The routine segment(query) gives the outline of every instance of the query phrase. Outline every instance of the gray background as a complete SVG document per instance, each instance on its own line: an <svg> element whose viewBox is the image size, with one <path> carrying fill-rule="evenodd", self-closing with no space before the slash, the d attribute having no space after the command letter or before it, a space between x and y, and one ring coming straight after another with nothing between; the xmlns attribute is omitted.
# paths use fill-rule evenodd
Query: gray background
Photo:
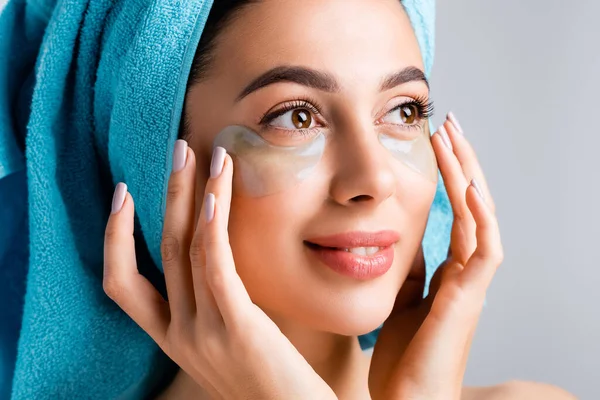
<svg viewBox="0 0 600 400"><path fill-rule="evenodd" d="M512 379L536 380L556 384L586 400L600 399L600 316L596 308L600 301L600 265L594 252L599 246L600 232L599 189L594 160L600 143L594 118L600 103L595 96L600 84L600 52L598 48L600 3L594 1L520 0L489 1L475 0L438 0L437 47L432 79L433 95L437 111L433 121L439 124L448 109L455 112L477 152L497 205L506 257L488 293L488 303L481 318L470 356L466 377L467 385L490 385Z"/></svg>
<svg viewBox="0 0 600 400"><path fill-rule="evenodd" d="M600 264L596 255L600 233L599 189L596 162L600 140L597 117L600 62L600 3L595 1L515 0L492 1L472 0L438 0L436 57L432 74L432 97L436 106L435 124L440 124L448 110L454 111L476 150L496 202L505 251L505 260L493 281L474 341L466 376L467 385L487 385L517 378L557 384L583 399L600 399L600 316L597 308L600 303Z"/></svg>

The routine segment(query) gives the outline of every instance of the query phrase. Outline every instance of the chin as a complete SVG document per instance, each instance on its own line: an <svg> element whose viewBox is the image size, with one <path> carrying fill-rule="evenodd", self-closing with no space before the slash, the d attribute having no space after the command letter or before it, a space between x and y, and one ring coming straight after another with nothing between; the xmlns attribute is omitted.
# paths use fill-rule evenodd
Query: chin
<svg viewBox="0 0 600 400"><path fill-rule="evenodd" d="M340 275L317 263L305 262L301 254L296 255L291 251L281 255L271 252L271 258L260 263L262 268L240 263L237 269L252 300L262 309L282 328L298 326L307 329L333 333L346 336L359 336L369 333L381 326L390 315L399 290L405 278L408 265L395 264L387 273L372 280L356 280ZM279 268L280 265L286 265L286 268Z"/></svg>
<svg viewBox="0 0 600 400"><path fill-rule="evenodd" d="M297 316L303 317L305 323L315 329L347 336L357 336L366 334L374 330L383 324L390 314L392 310L397 291L388 290L389 293L382 294L383 290L371 290L364 293L352 293L327 299L327 301L315 302L309 305L305 305L310 311Z"/></svg>

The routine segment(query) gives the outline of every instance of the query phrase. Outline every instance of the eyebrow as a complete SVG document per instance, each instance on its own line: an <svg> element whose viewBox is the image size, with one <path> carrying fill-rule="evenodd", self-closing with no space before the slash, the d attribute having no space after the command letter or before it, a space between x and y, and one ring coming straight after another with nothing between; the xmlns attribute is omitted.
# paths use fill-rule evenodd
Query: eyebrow
<svg viewBox="0 0 600 400"><path fill-rule="evenodd" d="M421 81L425 83L428 89L430 89L429 83L423 71L418 68L410 66L389 75L384 79L380 87L380 91L385 91L393 88L400 85L413 81Z"/></svg>
<svg viewBox="0 0 600 400"><path fill-rule="evenodd" d="M237 97L235 101L236 103L253 92L269 85L281 82L291 82L330 93L335 93L340 91L340 86L331 74L321 71L305 67L297 66L279 66L271 69L262 74L245 87ZM389 75L384 78L380 86L380 91L385 91L406 83L413 81L420 81L424 82L429 90L429 83L425 76L424 72L418 68L410 66Z"/></svg>

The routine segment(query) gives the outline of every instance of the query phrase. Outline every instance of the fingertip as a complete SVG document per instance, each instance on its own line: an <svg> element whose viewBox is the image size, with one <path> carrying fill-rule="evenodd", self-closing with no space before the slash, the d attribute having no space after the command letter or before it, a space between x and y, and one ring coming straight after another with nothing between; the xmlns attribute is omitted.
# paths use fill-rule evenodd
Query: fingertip
<svg viewBox="0 0 600 400"><path fill-rule="evenodd" d="M224 213L228 214L229 210L228 209L232 194L233 188L233 182L234 166L232 157L226 153L224 158L224 162L223 169L221 176L222 180L218 184L218 195L219 199L222 203L222 205L225 209Z"/></svg>
<svg viewBox="0 0 600 400"><path fill-rule="evenodd" d="M110 213L106 228L106 235L109 236L132 235L134 230L134 201L132 195L127 191L127 187L124 183L124 188L118 189L126 191L123 194L115 192L113 203L113 208ZM123 198L119 209L119 203L121 198Z"/></svg>
<svg viewBox="0 0 600 400"><path fill-rule="evenodd" d="M226 152L225 154L224 165L224 169L232 170L233 168L233 160L229 153Z"/></svg>
<svg viewBox="0 0 600 400"><path fill-rule="evenodd" d="M452 150L451 145L450 143L449 145L449 138L444 136L445 133L447 135L444 130L443 125L434 133L433 137L437 137L438 142L437 144L438 148L437 153L440 154L444 154L444 151Z"/></svg>
<svg viewBox="0 0 600 400"><path fill-rule="evenodd" d="M480 198L485 201L485 196L481 187L478 182L475 178L473 178L470 183L475 189Z"/></svg>
<svg viewBox="0 0 600 400"><path fill-rule="evenodd" d="M123 214L129 214L133 211L134 207L135 207L134 202L132 195L128 192L126 192L122 207L120 212L118 213ZM128 215L128 219L129 217L131 215Z"/></svg>
<svg viewBox="0 0 600 400"><path fill-rule="evenodd" d="M207 253L218 251L217 249L222 249L222 244L229 242L227 229L226 204L222 204L218 196L212 193L208 193L205 199L205 211L204 218L205 222L204 233L204 243Z"/></svg>
<svg viewBox="0 0 600 400"><path fill-rule="evenodd" d="M467 193L466 198L467 196L467 202L469 202L469 196L471 199L471 203L472 203L474 199L476 205L480 205L484 202L476 187L474 186L472 182L468 185L467 189Z"/></svg>
<svg viewBox="0 0 600 400"><path fill-rule="evenodd" d="M432 144L434 148L436 155L439 153L439 149L441 149L441 147L444 147L443 142L443 140L439 132L440 131L435 131L431 137Z"/></svg>
<svg viewBox="0 0 600 400"><path fill-rule="evenodd" d="M127 207L126 208L128 214L130 213L129 219L133 222L133 218L135 210L135 205L134 200L131 194L132 193L127 192L127 193L123 208Z"/></svg>
<svg viewBox="0 0 600 400"><path fill-rule="evenodd" d="M467 203L470 210L473 216L478 227L487 227L488 225L489 218L491 218L491 214L485 201L481 196L478 189L471 183L467 188Z"/></svg>
<svg viewBox="0 0 600 400"><path fill-rule="evenodd" d="M210 223L213 219L215 215L216 203L216 199L214 194L212 193L208 193L205 198L204 210L205 214L205 218L206 224L210 224Z"/></svg>
<svg viewBox="0 0 600 400"><path fill-rule="evenodd" d="M122 208L126 198L128 192L127 189L127 185L123 182L119 182L116 186L113 195L111 207L111 214L115 214L119 213Z"/></svg>
<svg viewBox="0 0 600 400"><path fill-rule="evenodd" d="M186 164L191 163L189 162L194 162L195 164L195 153L191 147L189 146L188 145L187 152L187 160Z"/></svg>

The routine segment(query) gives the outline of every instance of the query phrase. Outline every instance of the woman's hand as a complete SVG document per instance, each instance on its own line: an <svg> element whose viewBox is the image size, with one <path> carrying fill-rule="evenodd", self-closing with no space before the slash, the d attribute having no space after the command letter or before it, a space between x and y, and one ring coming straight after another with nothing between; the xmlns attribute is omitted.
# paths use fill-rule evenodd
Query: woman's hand
<svg viewBox="0 0 600 400"><path fill-rule="evenodd" d="M483 305L486 291L498 267L503 259L503 252L494 205L483 174L472 148L449 116L437 133L433 135L432 142L453 210L454 218L451 235L451 241L447 259L434 274L427 298L421 299L424 280L424 264L422 248L417 256L412 269L396 300L393 311L384 324L374 349L369 376L369 387L373 399L450 400L460 399L463 379L471 343Z"/></svg>
<svg viewBox="0 0 600 400"><path fill-rule="evenodd" d="M116 208L124 198L122 209L111 214L106 229L104 259L104 290L139 326L147 332L166 354L178 364L182 370L216 399L332 399L337 397L268 316L252 302L236 270L227 232L231 195L233 167L232 160L221 147L216 149L211 167L211 177L207 183L203 205L196 227L194 202L196 162L194 153L184 141L177 141L174 159L174 171L170 178L161 250L168 297L168 303L146 278L138 273L133 239L134 203L124 184L120 187L123 191L115 195Z"/></svg>

